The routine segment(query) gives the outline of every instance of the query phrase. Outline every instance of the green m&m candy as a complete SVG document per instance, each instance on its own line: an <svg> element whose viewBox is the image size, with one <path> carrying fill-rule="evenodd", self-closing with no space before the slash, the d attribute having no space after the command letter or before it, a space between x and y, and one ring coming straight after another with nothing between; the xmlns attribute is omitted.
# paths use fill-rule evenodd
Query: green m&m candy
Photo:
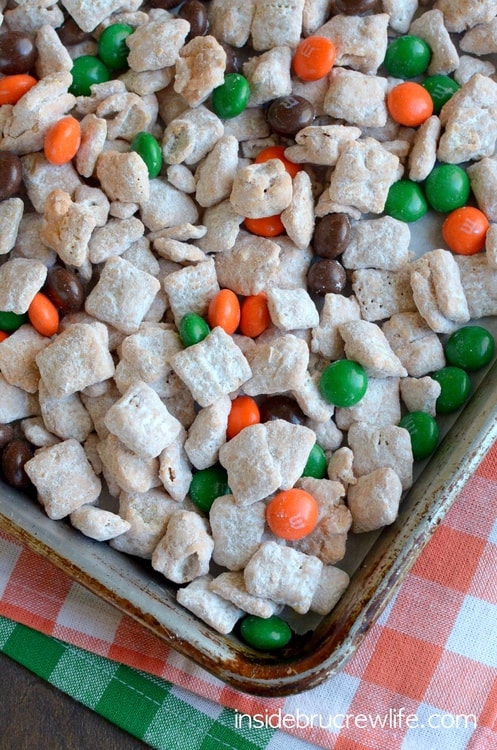
<svg viewBox="0 0 497 750"><path fill-rule="evenodd" d="M393 183L389 189L386 202L384 208L384 212L388 215L398 220L408 223L414 222L423 217L426 213L428 209L428 205L422 189L419 184L408 179L402 179Z"/></svg>
<svg viewBox="0 0 497 750"><path fill-rule="evenodd" d="M110 80L111 76L109 68L97 56L89 55L84 55L74 59L71 71L72 81L69 92L76 96L91 96L91 85L103 83Z"/></svg>
<svg viewBox="0 0 497 750"><path fill-rule="evenodd" d="M405 35L399 37L390 43L385 56L384 63L388 73L396 78L408 79L422 75L426 70L430 62L431 56L431 50L427 43L422 39L414 35Z"/></svg>
<svg viewBox="0 0 497 750"><path fill-rule="evenodd" d="M471 383L468 375L466 371L459 367L453 366L447 366L431 374L431 377L441 385L441 392L436 402L436 409L438 413L449 413L454 411L461 407L469 397L471 388Z"/></svg>
<svg viewBox="0 0 497 750"><path fill-rule="evenodd" d="M430 205L435 211L444 212L450 212L466 204L470 194L470 181L466 171L459 166L454 164L440 164L434 168L428 176L425 182L424 187L426 197Z"/></svg>
<svg viewBox="0 0 497 750"><path fill-rule="evenodd" d="M134 136L130 145L131 150L139 154L145 163L151 180L159 175L162 165L162 152L160 144L154 136L150 133L145 131L141 131Z"/></svg>
<svg viewBox="0 0 497 750"><path fill-rule="evenodd" d="M321 394L325 400L339 407L347 407L352 406L360 401L366 393L368 382L367 375L363 367L358 363L351 360L343 359L331 363L323 370L320 380L319 387Z"/></svg>
<svg viewBox="0 0 497 750"><path fill-rule="evenodd" d="M124 70L127 66L127 58L130 50L126 43L127 37L131 35L134 31L133 27L124 23L116 23L108 26L104 29L98 40L98 56L107 67L112 70Z"/></svg>
<svg viewBox="0 0 497 750"><path fill-rule="evenodd" d="M199 315L195 313L186 313L180 320L178 326L178 331L181 341L186 348L200 342L210 333L210 329L208 323Z"/></svg>
<svg viewBox="0 0 497 750"><path fill-rule="evenodd" d="M445 351L447 362L451 365L456 366L468 371L474 371L479 369L490 363L494 355L495 349L495 340L491 333L486 329L480 326L471 325L460 329L452 333L447 340L445 347Z"/></svg>
<svg viewBox="0 0 497 750"><path fill-rule="evenodd" d="M303 477L311 477L319 479L325 477L327 469L327 460L325 452L318 443L315 443L311 450L302 474Z"/></svg>
<svg viewBox="0 0 497 750"><path fill-rule="evenodd" d="M439 432L436 420L428 413L421 411L407 413L399 422L399 426L404 428L409 432L414 460L421 460L427 457L434 451L437 444Z"/></svg>
<svg viewBox="0 0 497 750"><path fill-rule="evenodd" d="M15 331L28 320L27 314L17 314L11 311L0 311L0 331L7 333L11 333Z"/></svg>
<svg viewBox="0 0 497 750"><path fill-rule="evenodd" d="M227 73L224 78L224 83L214 89L212 96L212 106L215 113L220 119L227 119L235 117L239 114L246 108L250 95L250 88L247 79L242 75L238 73Z"/></svg>
<svg viewBox="0 0 497 750"><path fill-rule="evenodd" d="M240 626L240 635L245 642L254 648L261 651L268 651L282 648L288 644L292 636L292 632L288 624L278 616L274 615L268 618L263 618L253 615L249 615L242 620Z"/></svg>
<svg viewBox="0 0 497 750"><path fill-rule="evenodd" d="M189 493L192 502L203 512L208 513L215 499L224 495L231 494L227 481L227 471L221 466L217 464L207 468L199 470L194 473L190 484Z"/></svg>
<svg viewBox="0 0 497 750"><path fill-rule="evenodd" d="M432 98L433 104L434 114L439 114L443 106L461 86L453 79L447 76L440 74L435 74L437 75L429 76L423 80L421 84L428 92Z"/></svg>

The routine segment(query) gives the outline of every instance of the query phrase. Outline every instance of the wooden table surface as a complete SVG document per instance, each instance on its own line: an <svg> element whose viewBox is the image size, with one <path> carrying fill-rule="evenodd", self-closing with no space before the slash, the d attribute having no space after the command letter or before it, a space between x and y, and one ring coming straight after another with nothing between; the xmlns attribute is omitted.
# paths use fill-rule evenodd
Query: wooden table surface
<svg viewBox="0 0 497 750"><path fill-rule="evenodd" d="M148 746L128 734L38 677L0 652L0 750L144 750Z"/></svg>

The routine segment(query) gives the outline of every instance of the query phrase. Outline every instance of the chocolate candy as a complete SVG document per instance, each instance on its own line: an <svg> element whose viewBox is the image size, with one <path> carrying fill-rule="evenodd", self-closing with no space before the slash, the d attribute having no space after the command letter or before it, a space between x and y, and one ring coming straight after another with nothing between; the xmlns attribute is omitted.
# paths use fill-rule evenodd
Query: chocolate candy
<svg viewBox="0 0 497 750"><path fill-rule="evenodd" d="M274 132L286 137L293 137L299 130L310 125L314 119L315 115L315 111L313 105L306 99L297 95L289 95L274 99L267 111L267 119L270 126Z"/></svg>
<svg viewBox="0 0 497 750"><path fill-rule="evenodd" d="M61 312L67 313L79 311L83 305L85 297L84 290L81 282L77 276L72 272L60 266L55 266L48 271L44 288L44 292L51 301Z"/></svg>
<svg viewBox="0 0 497 750"><path fill-rule="evenodd" d="M346 214L337 213L335 214L329 214L325 216L317 222L311 243L315 254L323 258L334 259L343 253L348 244L350 232L350 222Z"/></svg>
<svg viewBox="0 0 497 750"><path fill-rule="evenodd" d="M347 282L347 276L344 268L336 259L323 259L311 265L307 278L308 289L309 293L322 296L328 293L334 293L338 294L342 292Z"/></svg>
<svg viewBox="0 0 497 750"><path fill-rule="evenodd" d="M0 450L2 450L5 445L15 438L15 434L14 429L11 424L0 424Z"/></svg>
<svg viewBox="0 0 497 750"><path fill-rule="evenodd" d="M346 15L361 15L378 10L379 5L378 0L335 0L335 6L338 12L338 13Z"/></svg>
<svg viewBox="0 0 497 750"><path fill-rule="evenodd" d="M15 194L19 190L22 180L22 164L19 156L13 153L2 151L0 154L0 200L3 200Z"/></svg>
<svg viewBox="0 0 497 750"><path fill-rule="evenodd" d="M92 37L91 34L80 29L76 22L71 17L67 17L62 25L56 31L62 43L68 47L82 42Z"/></svg>
<svg viewBox="0 0 497 750"><path fill-rule="evenodd" d="M24 464L33 457L34 453L30 443L21 437L10 441L4 448L2 452L1 463L1 467L4 479L11 486L17 489L22 489L30 486L31 482L24 469Z"/></svg>
<svg viewBox="0 0 497 750"><path fill-rule="evenodd" d="M237 49L230 45L224 42L220 42L226 54L226 59L225 74L233 73L237 73L241 72L242 68L242 63L239 55Z"/></svg>
<svg viewBox="0 0 497 750"><path fill-rule="evenodd" d="M27 73L31 70L36 58L36 49L34 43L31 38L19 32L13 31L8 31L0 36L0 72L5 75L10 75Z"/></svg>
<svg viewBox="0 0 497 750"><path fill-rule="evenodd" d="M296 401L290 397L283 395L274 395L265 399L259 408L260 414L260 419L261 423L267 422L273 420L282 419L296 425L304 424L305 416Z"/></svg>
<svg viewBox="0 0 497 750"><path fill-rule="evenodd" d="M186 0L178 11L178 17L187 20L190 24L190 30L188 34L187 40L189 40L196 36L202 36L206 34L209 26L206 5L198 0Z"/></svg>

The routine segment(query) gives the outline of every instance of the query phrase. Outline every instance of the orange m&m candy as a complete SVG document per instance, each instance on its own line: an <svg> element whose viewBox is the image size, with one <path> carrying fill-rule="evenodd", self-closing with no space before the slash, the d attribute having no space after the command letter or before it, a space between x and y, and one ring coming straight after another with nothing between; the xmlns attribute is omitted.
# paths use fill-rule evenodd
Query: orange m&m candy
<svg viewBox="0 0 497 750"><path fill-rule="evenodd" d="M311 494L301 489L293 488L277 493L268 504L266 508L266 520L271 530L276 536L288 540L297 540L303 538L313 531L318 519L318 507L317 502Z"/></svg>

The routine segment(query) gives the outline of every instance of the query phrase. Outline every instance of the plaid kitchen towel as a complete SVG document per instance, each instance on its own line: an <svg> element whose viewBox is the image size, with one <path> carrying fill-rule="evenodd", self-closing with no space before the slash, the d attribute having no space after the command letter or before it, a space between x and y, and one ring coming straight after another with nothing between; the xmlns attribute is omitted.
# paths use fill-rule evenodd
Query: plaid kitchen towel
<svg viewBox="0 0 497 750"><path fill-rule="evenodd" d="M497 445L493 446L466 485L386 609L342 672L314 690L285 698L265 699L247 695L226 686L157 639L5 534L0 534L0 644L1 650L153 747L183 750L187 733L190 750L225 750L233 749L302 750L314 746L344 750L496 750L497 739Z"/></svg>

